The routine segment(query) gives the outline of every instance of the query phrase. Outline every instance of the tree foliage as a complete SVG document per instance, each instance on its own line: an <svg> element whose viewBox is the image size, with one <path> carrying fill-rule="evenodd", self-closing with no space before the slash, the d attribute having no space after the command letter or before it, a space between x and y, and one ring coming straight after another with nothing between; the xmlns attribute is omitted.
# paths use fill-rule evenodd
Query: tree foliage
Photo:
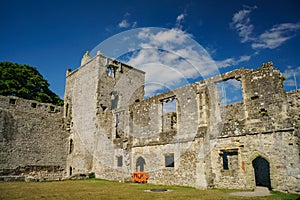
<svg viewBox="0 0 300 200"><path fill-rule="evenodd" d="M63 105L63 101L54 93L49 89L49 85L48 81L44 79L44 77L40 74L36 68L28 65L25 65L8 62L0 62L0 95L8 96L13 95L11 96L16 96L22 98L34 100L41 102L47 103L51 103L57 105Z"/></svg>

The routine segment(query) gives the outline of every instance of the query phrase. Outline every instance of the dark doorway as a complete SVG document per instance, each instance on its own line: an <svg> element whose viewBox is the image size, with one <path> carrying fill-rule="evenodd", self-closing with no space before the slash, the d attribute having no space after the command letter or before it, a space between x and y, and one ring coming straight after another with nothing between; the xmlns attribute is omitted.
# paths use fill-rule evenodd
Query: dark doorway
<svg viewBox="0 0 300 200"><path fill-rule="evenodd" d="M142 158L144 157L140 157L137 159L136 166L136 171L143 172L144 172L144 168L145 164L146 164L144 159Z"/></svg>
<svg viewBox="0 0 300 200"><path fill-rule="evenodd" d="M270 189L271 189L270 174L270 169L269 162L265 159L259 156L260 157L255 158L252 162L252 163L254 170L255 174L255 178L256 186L262 186L267 187Z"/></svg>

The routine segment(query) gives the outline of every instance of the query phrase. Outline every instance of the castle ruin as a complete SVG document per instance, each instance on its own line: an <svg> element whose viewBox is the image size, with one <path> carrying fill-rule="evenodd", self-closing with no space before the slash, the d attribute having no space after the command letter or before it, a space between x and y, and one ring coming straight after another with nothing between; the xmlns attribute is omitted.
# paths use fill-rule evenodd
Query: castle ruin
<svg viewBox="0 0 300 200"><path fill-rule="evenodd" d="M149 172L148 182L156 184L191 186L198 188L220 188L253 189L257 186L263 186L278 190L300 193L300 158L299 154L300 118L300 89L286 93L283 86L284 78L279 70L275 69L272 63L263 64L260 68L252 70L242 68L204 80L197 82L145 99L144 95L145 73L132 67L99 53L91 59L87 53L83 58L80 67L73 71L67 69L64 108L13 97L0 97L0 140L1 156L0 175L2 180L10 180L14 177L43 180L58 180L78 174L86 174L94 172L97 178L124 181L130 181L132 172L139 171ZM233 79L241 83L242 100L237 103L222 105L218 84ZM169 102L173 104L175 109L167 110Z"/></svg>

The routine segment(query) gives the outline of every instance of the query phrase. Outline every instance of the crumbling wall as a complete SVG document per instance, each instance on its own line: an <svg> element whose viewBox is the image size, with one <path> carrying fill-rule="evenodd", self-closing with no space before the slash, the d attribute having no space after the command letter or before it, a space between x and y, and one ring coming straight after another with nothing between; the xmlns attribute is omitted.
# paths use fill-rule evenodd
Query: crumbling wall
<svg viewBox="0 0 300 200"><path fill-rule="evenodd" d="M10 180L10 176L18 176L24 179L43 180L54 180L63 178L66 165L66 148L67 150L66 139L68 136L63 127L62 108L51 104L41 103L35 101L27 100L15 97L8 97L0 96L0 153L0 176L2 176L3 180Z"/></svg>
<svg viewBox="0 0 300 200"><path fill-rule="evenodd" d="M268 160L270 164L270 176L272 188L283 191L295 192L299 191L299 180L297 177L299 173L299 167L298 158L299 147L296 143L297 138L294 136L292 131L281 132L265 133L218 139L212 151L212 160L213 172L215 175L214 185L218 188L228 188L251 189L255 189L255 183L254 172L252 162L256 157L261 156ZM233 151L237 152L237 161L236 165L229 166L229 169L224 169L222 157L223 152L231 152Z"/></svg>
<svg viewBox="0 0 300 200"><path fill-rule="evenodd" d="M130 172L138 170L150 172L149 182L153 183L173 185L187 185L202 188L214 187L252 189L256 186L253 162L256 158L261 157L269 163L271 188L292 192L299 192L299 117L299 91L286 94L282 86L284 78L280 72L273 67L272 63L263 64L260 68L254 70L246 69L239 69L154 96L148 99L143 100L143 89L144 73L123 64L98 54L94 59L85 59L84 65L72 74L67 77L66 100L71 102L70 130L73 135L79 136L78 127L74 120L75 113L80 116L82 130L90 139L90 143L83 142L79 145L86 145L91 148L87 171L93 170L99 178L103 178L124 181L130 178ZM233 104L221 105L220 95L217 84L230 79L234 79L241 82L242 100ZM176 109L168 112L164 112L165 103L176 100ZM80 159L87 160L84 154L85 150L79 148L76 155L78 162ZM84 80L78 85L78 80L83 79L90 84L88 89ZM76 158L72 154L68 163ZM79 99L82 104L73 103ZM84 101L84 97L89 97L89 101ZM81 164L73 162L75 167Z"/></svg>
<svg viewBox="0 0 300 200"><path fill-rule="evenodd" d="M177 171L179 168L172 169L163 167L163 154L165 146L175 146L181 142L185 144L202 138L202 149L187 148L185 150L198 159L192 159L196 167L195 171L180 165L182 159L188 164L188 160L183 159L185 154L181 152L174 163L187 173L195 174L196 180L190 180L189 185L198 186L229 188L254 189L255 183L252 161L259 156L263 156L270 164L271 187L278 190L293 192L299 191L299 179L297 174L299 166L299 131L298 127L299 121L299 92L286 94L282 86L283 79L281 73L273 67L272 63L267 63L255 70L238 69L204 81L192 84L152 97L147 100L132 105L133 119L137 125L132 132L140 134L134 134L133 143L133 161L142 155L148 163L147 170L153 170L151 183L180 184L185 185ZM220 105L219 93L215 83L234 79L242 82L243 101L228 105ZM165 119L161 110L161 101L175 97L178 103L176 129L166 134L161 127ZM235 165L234 169L223 169L222 158L227 155L228 165ZM194 133L193 125L198 126L198 131ZM150 155L159 159L154 161ZM175 179L170 178L171 174L175 175ZM200 165L204 170L197 169ZM184 150L183 144L179 149ZM205 182L201 186L200 182ZM145 136L141 137L144 132Z"/></svg>
<svg viewBox="0 0 300 200"><path fill-rule="evenodd" d="M124 153L119 151L119 147L124 148L127 144L129 117L128 109L123 109L128 105L143 99L144 93L143 87L144 85L144 72L136 69L112 59L105 57L99 53L94 58L90 58L87 53L83 59L82 66L73 72L68 72L66 84L65 101L70 104L68 109L72 113L65 115L66 124L70 124L70 139L74 144L74 151L68 155L68 176L72 173L87 173L93 171L98 178L115 179L124 179L124 171L117 174L115 170L116 156L123 156L124 163L128 162L128 156ZM130 167L126 164L124 170ZM129 174L127 169L126 174Z"/></svg>

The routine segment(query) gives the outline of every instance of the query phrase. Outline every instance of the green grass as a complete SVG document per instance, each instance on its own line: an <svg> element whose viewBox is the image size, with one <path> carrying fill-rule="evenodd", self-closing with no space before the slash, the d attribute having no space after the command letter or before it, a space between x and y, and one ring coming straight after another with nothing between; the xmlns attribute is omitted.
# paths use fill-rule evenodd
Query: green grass
<svg viewBox="0 0 300 200"><path fill-rule="evenodd" d="M286 194L278 192L272 192L272 196L262 197L238 197L229 195L231 192L235 192L238 190L225 190L217 189L201 190L190 187L172 186L168 186L145 184L124 183L95 179L90 179L88 180L65 181L49 182L4 182L0 183L0 199L73 199L71 200L80 199L130 199L134 200L139 199L148 200L160 199L164 200L171 199L200 199L207 200L205 199L221 200L232 199L271 200L283 200L281 199L290 200L296 200L299 195L291 194ZM162 193L146 192L145 190L153 189L154 188L165 188L172 191Z"/></svg>

